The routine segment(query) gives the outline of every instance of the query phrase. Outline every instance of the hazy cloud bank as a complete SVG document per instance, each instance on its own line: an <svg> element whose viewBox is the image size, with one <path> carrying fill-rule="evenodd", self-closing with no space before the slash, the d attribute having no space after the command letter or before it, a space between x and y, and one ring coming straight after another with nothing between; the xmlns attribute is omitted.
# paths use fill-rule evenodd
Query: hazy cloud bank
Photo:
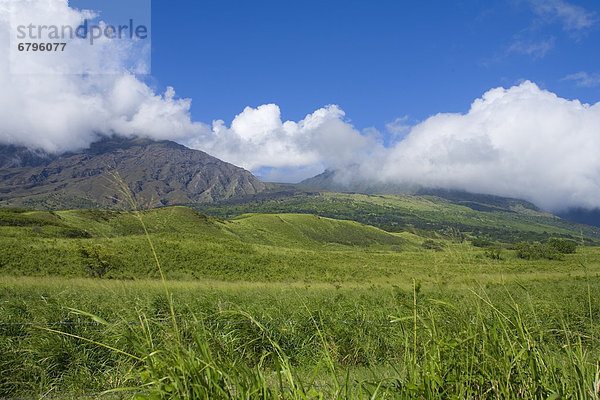
<svg viewBox="0 0 600 400"><path fill-rule="evenodd" d="M467 114L438 114L413 127L408 137L388 150L379 179L390 182L411 182L429 186L458 189L527 199L546 209L555 210L571 206L600 207L600 129L600 103L589 105L561 98L528 81L509 89L499 88L490 90L474 102Z"/></svg>

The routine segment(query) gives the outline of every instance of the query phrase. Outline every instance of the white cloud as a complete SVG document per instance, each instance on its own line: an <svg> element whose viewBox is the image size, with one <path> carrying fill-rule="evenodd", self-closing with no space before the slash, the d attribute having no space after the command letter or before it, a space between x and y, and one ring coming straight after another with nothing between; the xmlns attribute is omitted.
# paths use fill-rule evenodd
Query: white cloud
<svg viewBox="0 0 600 400"><path fill-rule="evenodd" d="M378 146L376 138L359 132L344 120L344 112L335 105L326 106L308 115L301 121L281 121L279 106L268 104L253 108L248 107L236 116L229 127L221 120L214 121L211 126L190 120L191 99L176 99L174 88L168 88L164 94L157 94L147 85L124 70L126 59L119 43L106 41L101 56L114 63L107 67L110 72L121 71L119 75L88 75L60 74L60 68L50 75L24 74L11 74L8 59L0 59L0 142L27 146L53 152L71 151L85 148L100 136L115 133L125 136L142 136L157 139L173 139L251 170L263 169L267 179L281 180L290 179L300 180L319 172L326 166L337 167L356 161ZM78 25L83 18L90 17L90 13L69 8L66 0L10 0L0 4L0 42L7 47L12 29L10 22L18 14L37 24ZM70 53L60 54L60 65L68 66L89 58L89 47L83 44ZM37 57L34 70L45 70L56 67L55 61Z"/></svg>
<svg viewBox="0 0 600 400"><path fill-rule="evenodd" d="M524 40L518 39L509 47L508 52L515 52L525 54L531 56L535 58L543 58L548 52L554 48L555 42L555 37L551 37L546 39L537 41L528 40Z"/></svg>
<svg viewBox="0 0 600 400"><path fill-rule="evenodd" d="M474 101L468 114L438 114L415 126L407 137L387 151L385 161L377 160L381 166L378 175L384 182L409 183L433 187L457 189L527 199L548 210L557 210L572 206L600 207L600 133L600 103L593 105L582 104L577 100L566 100L540 88L533 83L528 81L509 89L499 88L488 91L481 98Z"/></svg>
<svg viewBox="0 0 600 400"><path fill-rule="evenodd" d="M326 165L330 167L340 167L360 160L381 146L376 137L362 134L344 119L345 113L336 105L330 105L317 110L300 121L282 121L279 107L274 104L267 104L256 108L246 107L244 111L236 116L228 128L222 120L213 121L212 134L191 138L185 142L191 147L202 149L218 157L251 170L267 167L278 169L300 168L310 174ZM281 171L271 169L269 173L270 179L279 179ZM295 178L305 178L311 175L299 176L295 173Z"/></svg>
<svg viewBox="0 0 600 400"><path fill-rule="evenodd" d="M213 121L212 126L191 121L190 114L191 101L187 99L176 99L174 88L168 88L164 94L158 94L134 76L124 71L124 58L121 46L107 41L101 56L111 60L110 72L121 71L119 75L89 75L61 74L61 69L56 70L56 61L38 57L29 68L44 71L51 67L52 74L12 74L8 59L0 59L0 142L27 146L53 152L73 151L87 147L100 136L114 133L125 136L142 136L157 139L174 139L251 170L267 167L264 171L269 179L293 178L298 180L311 176L326 166L337 167L356 161L378 147L376 138L362 134L344 120L344 112L336 105L329 105L313 112L300 121L281 121L279 106L268 104L253 108L248 107L236 116L228 128L222 120ZM66 0L10 0L0 4L0 43L8 47L12 19L17 15L26 15L35 24L77 25L91 14L70 9ZM67 66L78 63L89 56L89 48L84 44L69 53L61 54L60 65Z"/></svg>
<svg viewBox="0 0 600 400"><path fill-rule="evenodd" d="M591 75L586 72L582 71L580 72L568 75L561 80L567 80L574 81L577 86L582 87L593 87L600 86L600 74L593 74Z"/></svg>
<svg viewBox="0 0 600 400"><path fill-rule="evenodd" d="M538 15L551 21L558 21L562 24L564 29L568 31L580 31L589 28L594 25L597 21L595 14L586 10L585 8L571 4L563 0L530 0L534 10Z"/></svg>
<svg viewBox="0 0 600 400"><path fill-rule="evenodd" d="M408 122L409 116L397 117L394 121L385 124L387 132L391 134L394 137L398 138L403 136L409 132L412 126Z"/></svg>
<svg viewBox="0 0 600 400"><path fill-rule="evenodd" d="M0 142L21 145L56 152L85 148L101 134L117 133L126 136L140 135L156 138L179 138L209 132L210 128L202 124L190 122L190 99L175 99L173 89L169 88L164 94L156 94L144 83L125 71L125 62L130 61L123 54L123 44L118 41L95 43L93 52L86 43L68 43L71 52L50 53L55 58L45 58L40 54L24 67L47 72L45 74L11 73L10 60L3 56L0 60ZM90 13L69 8L66 0L4 0L0 5L0 48L9 48L11 30L11 19L18 15L27 15L27 19L37 24L77 25L83 18L89 17ZM108 73L121 72L115 75L90 75L62 74L63 69L76 64L79 69L83 60L94 65L102 65Z"/></svg>

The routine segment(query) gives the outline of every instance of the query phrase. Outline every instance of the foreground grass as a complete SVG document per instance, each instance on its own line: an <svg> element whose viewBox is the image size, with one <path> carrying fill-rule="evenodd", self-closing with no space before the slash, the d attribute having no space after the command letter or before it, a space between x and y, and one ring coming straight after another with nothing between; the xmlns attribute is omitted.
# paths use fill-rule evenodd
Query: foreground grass
<svg viewBox="0 0 600 400"><path fill-rule="evenodd" d="M134 214L104 211L6 212L0 245L0 364L0 397L99 396L101 392L122 398L166 399L175 398L190 399L479 398L598 398L600 390L599 304L594 295L600 288L600 250L588 246L556 260L522 260L505 247L499 259L486 257L485 250L441 236L429 244L410 232L393 234L352 222L301 215L249 215L226 221L206 217L182 207ZM161 280L131 280L73 279L68 276L127 277L161 276ZM203 280L184 280L202 275ZM180 280L166 282L165 276Z"/></svg>
<svg viewBox="0 0 600 400"><path fill-rule="evenodd" d="M600 279L593 276L586 278L535 279L504 283L491 282L454 288L441 288L433 282L373 287L350 284L289 285L280 283L175 282L170 284L177 324L170 322L170 310L160 282L46 278L2 278L0 285L0 320L6 322L64 323L60 325L0 325L0 394L13 396L99 392L113 388L134 387L142 398L581 398L598 398L600 348L599 305L597 299L588 297L586 287L596 294L600 288ZM118 349L127 355L73 336L88 339Z"/></svg>

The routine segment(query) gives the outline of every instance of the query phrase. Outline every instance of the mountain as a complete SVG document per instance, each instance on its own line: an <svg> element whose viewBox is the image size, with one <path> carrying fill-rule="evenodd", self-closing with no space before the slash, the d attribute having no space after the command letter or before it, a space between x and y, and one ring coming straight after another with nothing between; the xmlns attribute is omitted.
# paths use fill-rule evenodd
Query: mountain
<svg viewBox="0 0 600 400"><path fill-rule="evenodd" d="M357 193L370 194L411 194L415 193L420 189L415 185L403 185L379 183L364 179L356 179L359 175L358 171L353 171L353 166L350 166L346 171L326 170L322 173L310 178L304 180L297 184L297 187L312 190L319 190L335 192Z"/></svg>
<svg viewBox="0 0 600 400"><path fill-rule="evenodd" d="M41 150L30 150L27 148L22 146L8 145L0 145L0 169L20 167L24 167L29 166L29 167L45 165L57 157Z"/></svg>
<svg viewBox="0 0 600 400"><path fill-rule="evenodd" d="M315 190L348 193L395 195L401 194L406 195L418 195L433 196L447 200L457 205L463 205L478 211L497 211L511 209L517 206L521 208L536 211L540 211L538 207L528 201L491 195L477 194L464 191L422 187L415 185L403 185L374 183L370 181L351 178L353 176L358 176L358 174L353 174L351 168L347 171L341 171L327 170L320 174L299 183L297 187L304 190ZM562 219L581 224L600 227L600 209L592 210L572 209L557 214Z"/></svg>
<svg viewBox="0 0 600 400"><path fill-rule="evenodd" d="M559 212L558 216L565 219L583 224L591 225L593 226L600 227L600 209L596 208L596 209L589 210L580 208L573 208L560 213Z"/></svg>
<svg viewBox="0 0 600 400"><path fill-rule="evenodd" d="M527 201L491 195L477 194L464 191L421 187L417 185L410 185L375 183L365 180L344 179L347 173L342 174L338 171L327 170L322 173L297 184L297 188L308 190L316 190L345 193L378 194L382 195L391 194L396 195L400 194L409 195L433 196L448 200L456 205L463 205L478 211L503 211L518 205L526 209L540 211L535 205Z"/></svg>
<svg viewBox="0 0 600 400"><path fill-rule="evenodd" d="M84 151L56 156L12 146L0 146L0 205L22 206L32 208L70 208L119 207L124 200L114 176L115 172L127 184L141 204L148 206L161 206L173 204L210 202L238 196L256 194L266 189L266 185L247 171L197 150L193 150L170 141L155 141L147 139L128 139L113 137L102 139Z"/></svg>
<svg viewBox="0 0 600 400"><path fill-rule="evenodd" d="M434 196L448 201L454 204L470 208L475 211L496 212L515 212L519 211L530 215L537 214L542 214L549 215L532 203L524 200L484 194L471 193L466 191L441 189L421 188L415 191L415 195L424 196Z"/></svg>

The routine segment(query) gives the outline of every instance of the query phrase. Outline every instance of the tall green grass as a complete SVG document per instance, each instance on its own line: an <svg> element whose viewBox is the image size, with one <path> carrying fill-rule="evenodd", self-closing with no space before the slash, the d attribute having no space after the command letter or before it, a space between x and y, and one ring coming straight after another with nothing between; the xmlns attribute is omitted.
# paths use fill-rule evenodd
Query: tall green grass
<svg viewBox="0 0 600 400"><path fill-rule="evenodd" d="M598 398L599 325L589 319L585 281L544 281L476 288L472 291L441 289L416 283L411 289L327 288L286 288L282 286L257 287L240 284L223 285L178 283L169 286L178 325L171 323L170 308L160 283L74 281L10 278L3 286L0 311L1 320L46 322L59 321L74 323L49 327L73 335L66 336L32 326L1 326L0 334L1 392L6 396L99 392L113 388L134 388L140 398L445 398ZM591 292L600 290L600 281L590 277ZM594 316L598 314L598 303L591 299ZM81 324L95 321L109 321L91 325ZM74 309L90 310L84 314Z"/></svg>
<svg viewBox="0 0 600 400"><path fill-rule="evenodd" d="M596 399L600 397L599 324L593 319L599 308L589 293L600 288L600 282L586 271L586 280L532 282L475 286L469 290L413 283L386 289L370 287L345 289L341 284L329 288L239 287L232 291L204 290L199 286L168 283L158 253L142 214L135 208L135 200L123 185L123 196L131 202L161 280L158 286L141 283L124 284L122 294L115 300L100 287L61 291L61 286L37 281L30 285L14 280L5 286L12 293L2 295L1 318L26 324L2 325L0 363L3 372L0 388L3 396L83 394L104 389L109 393L144 399L557 399ZM459 265L472 255L453 248ZM40 323L59 321L57 326Z"/></svg>
<svg viewBox="0 0 600 400"><path fill-rule="evenodd" d="M177 324L164 328L162 334L178 338L165 347L154 348L149 322L142 324L145 335L138 342L138 351L143 360L141 375L150 393L140 398L238 399L281 398L297 399L320 398L419 398L437 399L456 398L527 398L572 398L581 399L598 398L600 389L597 344L594 340L594 333L574 330L560 317L560 327L548 329L539 326L540 321L525 321L520 304L514 301L508 302L508 309L503 311L494 304L485 291L472 293L478 300L470 313L458 312L459 320L439 321L440 314L420 306L417 285L413 291L413 315L391 319L405 340L396 349L395 362L389 364L392 374L384 378L375 373L371 377L357 376L345 362L352 353L341 354L335 338L325 330L319 320L312 315L312 334L309 338L315 348L312 370L294 364L275 336L259 322L246 314L242 314L254 328L255 336L250 342L239 343L233 335L227 343L229 354L242 353L254 342L261 342L261 351L247 361L234 356L224 357L210 346L211 336L203 330L177 328ZM433 302L457 312L456 305L434 299ZM536 316L535 308L528 314Z"/></svg>

